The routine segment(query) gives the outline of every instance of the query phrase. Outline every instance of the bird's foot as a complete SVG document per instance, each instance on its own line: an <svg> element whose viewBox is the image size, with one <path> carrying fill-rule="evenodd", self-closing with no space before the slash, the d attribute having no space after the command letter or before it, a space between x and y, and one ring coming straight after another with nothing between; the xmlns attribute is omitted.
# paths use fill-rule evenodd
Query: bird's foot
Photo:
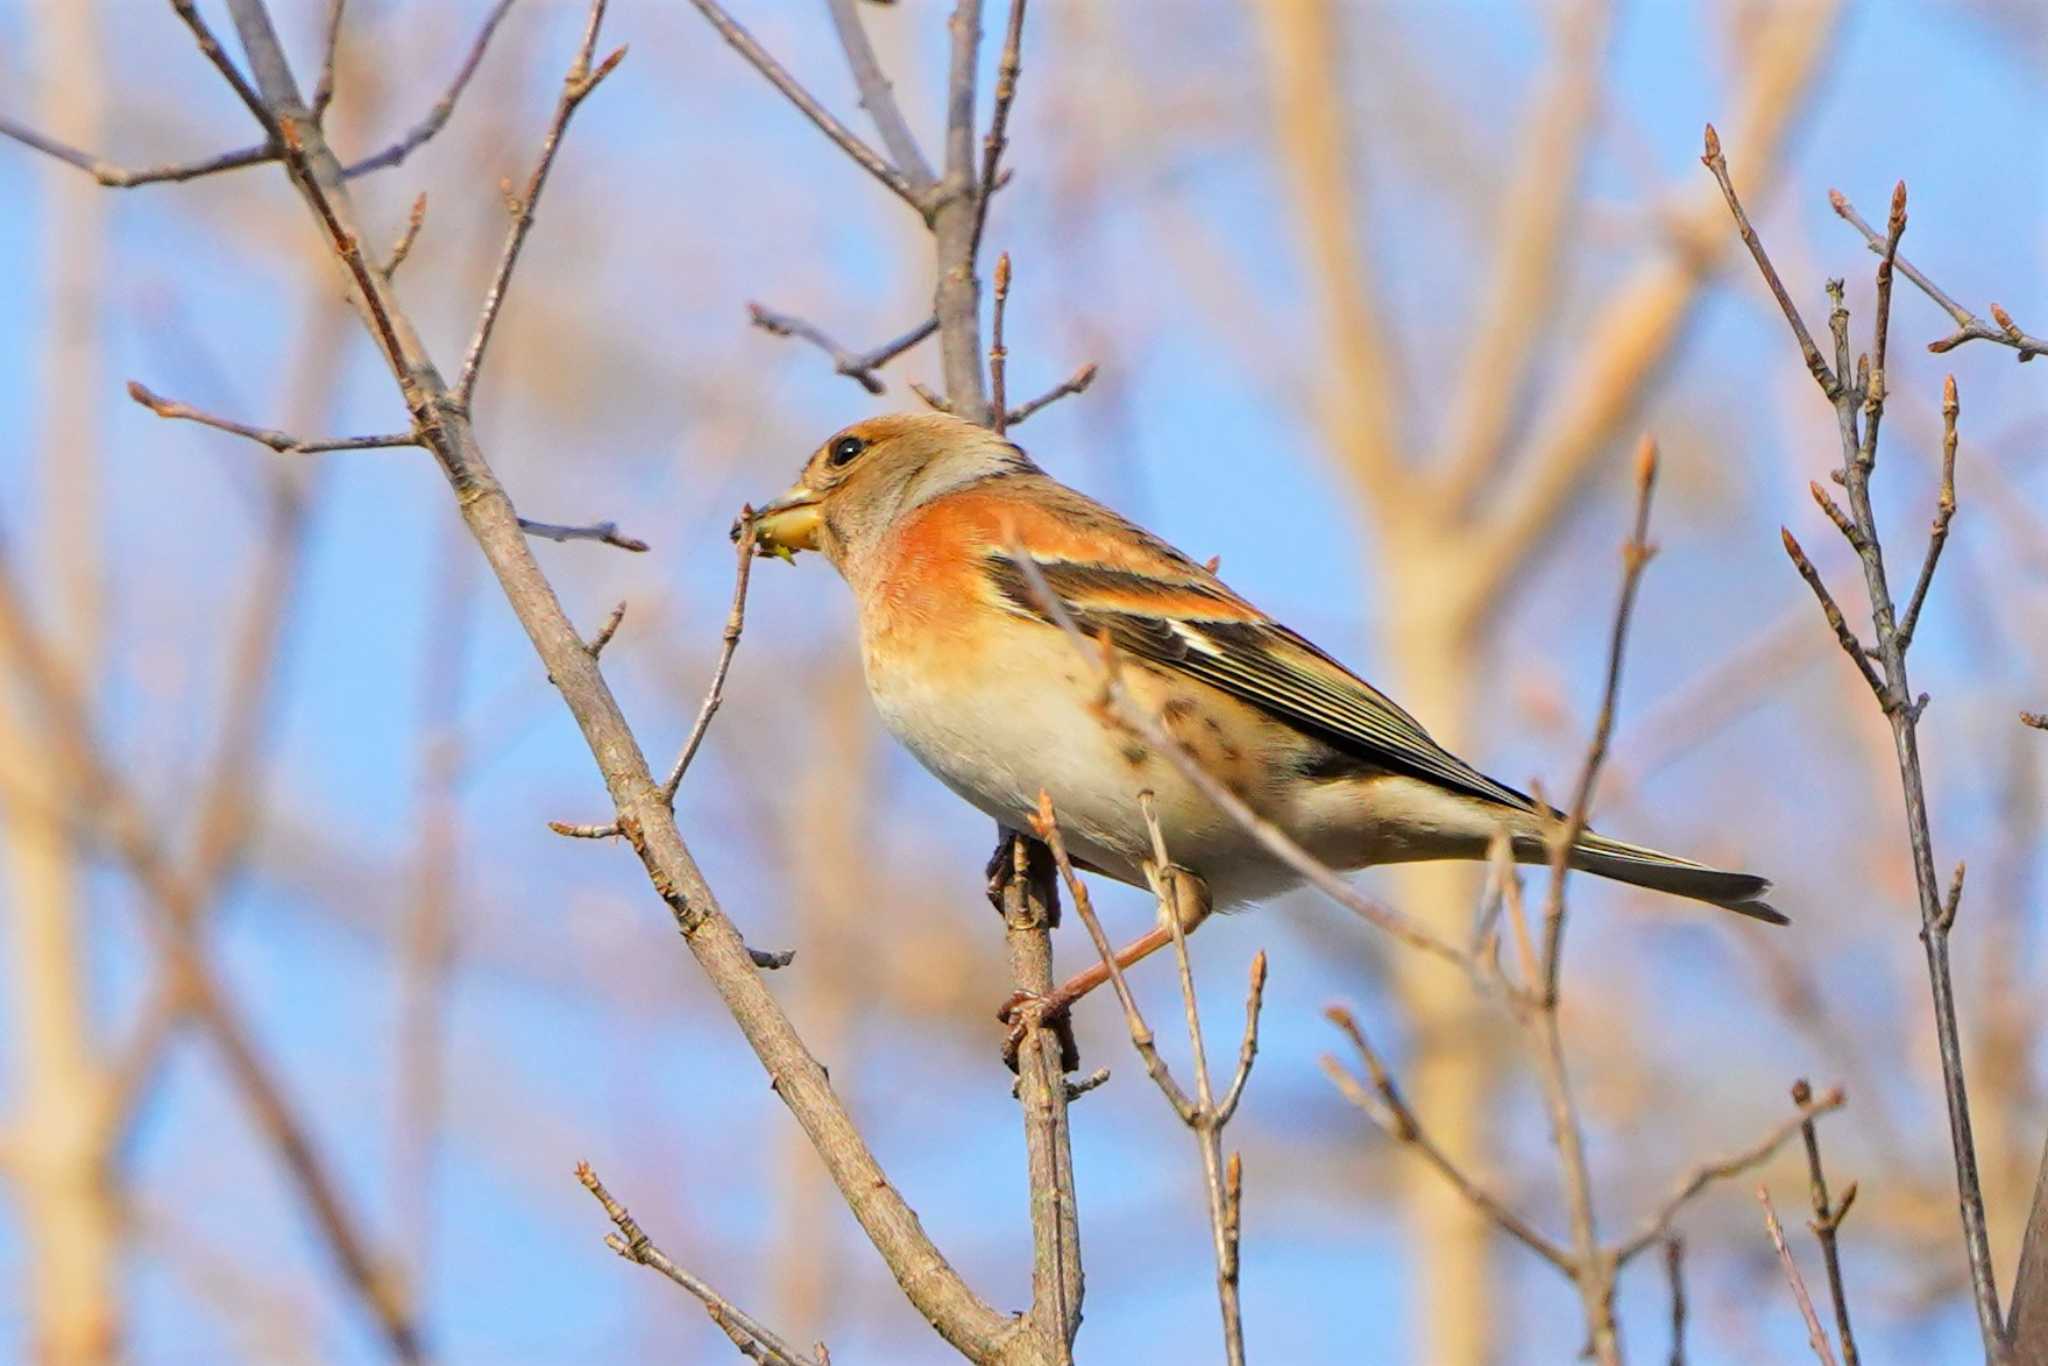
<svg viewBox="0 0 2048 1366"><path fill-rule="evenodd" d="M1042 994L1020 991L1011 996L997 1012L997 1019L1009 1027L1002 1048L1003 1062L1013 1072L1018 1071L1020 1051L1030 1033L1043 1028L1051 1028L1059 1042L1062 1075L1078 1071L1080 1064L1078 1049L1072 1030L1070 1015L1072 999L1058 992Z"/></svg>

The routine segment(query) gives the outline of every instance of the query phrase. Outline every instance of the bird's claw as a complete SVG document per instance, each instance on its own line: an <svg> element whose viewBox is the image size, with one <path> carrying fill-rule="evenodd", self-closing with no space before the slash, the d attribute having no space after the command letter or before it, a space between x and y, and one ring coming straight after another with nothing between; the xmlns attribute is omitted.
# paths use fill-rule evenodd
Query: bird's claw
<svg viewBox="0 0 2048 1366"><path fill-rule="evenodd" d="M1060 1044L1060 1066L1063 1075L1079 1071L1080 1061L1069 1014L1070 1002L1059 1001L1049 996L1018 990L997 1011L997 1020L1009 1026L1002 1048L1002 1060L1013 1073L1019 1070L1018 1056L1027 1036L1034 1028L1051 1028Z"/></svg>

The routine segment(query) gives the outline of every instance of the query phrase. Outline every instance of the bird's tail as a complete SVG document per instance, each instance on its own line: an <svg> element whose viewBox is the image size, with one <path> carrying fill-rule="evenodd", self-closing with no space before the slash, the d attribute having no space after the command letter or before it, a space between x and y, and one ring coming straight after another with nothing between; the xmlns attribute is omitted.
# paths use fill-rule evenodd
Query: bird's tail
<svg viewBox="0 0 2048 1366"><path fill-rule="evenodd" d="M1774 924L1787 924L1789 919L1762 899L1772 886L1768 880L1752 874L1731 872L1587 832L1574 851L1570 864L1576 869L1628 884L1693 899ZM1548 857L1539 852L1535 861Z"/></svg>

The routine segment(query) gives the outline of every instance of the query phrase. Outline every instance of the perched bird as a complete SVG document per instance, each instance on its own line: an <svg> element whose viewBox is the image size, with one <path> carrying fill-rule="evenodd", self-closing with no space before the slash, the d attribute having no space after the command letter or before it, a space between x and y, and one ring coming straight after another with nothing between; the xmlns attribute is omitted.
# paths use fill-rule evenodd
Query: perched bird
<svg viewBox="0 0 2048 1366"><path fill-rule="evenodd" d="M754 527L763 554L818 550L842 575L856 598L866 686L885 725L942 783L1012 832L1026 832L1044 789L1077 865L1143 887L1153 849L1136 794L1150 790L1172 863L1200 882L1189 925L1208 910L1263 899L1301 880L1161 755L1101 715L1099 676L1053 621L1017 557L1023 553L1084 633L1111 641L1126 687L1213 776L1320 860L1341 871L1410 860L1482 859L1502 828L1521 862L1547 861L1546 835L1559 816L1445 750L1407 712L1309 641L1251 605L1200 564L1086 496L1054 480L1005 437L952 416L925 413L882 416L846 427L816 449L793 486L758 512ZM1586 832L1570 856L1573 868L1782 924L1786 919L1762 900L1769 883Z"/></svg>

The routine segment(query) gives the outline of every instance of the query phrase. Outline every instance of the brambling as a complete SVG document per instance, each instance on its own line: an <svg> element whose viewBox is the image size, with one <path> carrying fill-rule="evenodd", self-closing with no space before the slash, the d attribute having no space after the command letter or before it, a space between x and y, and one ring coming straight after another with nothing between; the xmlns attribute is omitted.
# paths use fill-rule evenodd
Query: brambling
<svg viewBox="0 0 2048 1366"><path fill-rule="evenodd" d="M1093 500L1053 480L1006 438L952 416L925 412L864 420L833 435L810 457L795 485L756 514L756 545L766 554L820 551L854 591L866 685L884 724L942 783L1011 832L1029 831L1041 790L1049 793L1074 862L1119 881L1144 888L1153 849L1136 794L1149 789L1176 874L1198 880L1195 909L1180 909L1184 925L1217 908L1260 900L1301 881L1164 758L1102 715L1099 679L1050 617L1013 555L1026 553L1082 631L1112 643L1126 687L1212 775L1320 860L1339 870L1419 860L1483 859L1503 828L1520 862L1547 862L1546 835L1560 816L1446 751L1406 711L1303 637L1255 608L1200 564ZM1573 868L1782 924L1786 919L1762 900L1769 883L1587 832L1570 855Z"/></svg>

